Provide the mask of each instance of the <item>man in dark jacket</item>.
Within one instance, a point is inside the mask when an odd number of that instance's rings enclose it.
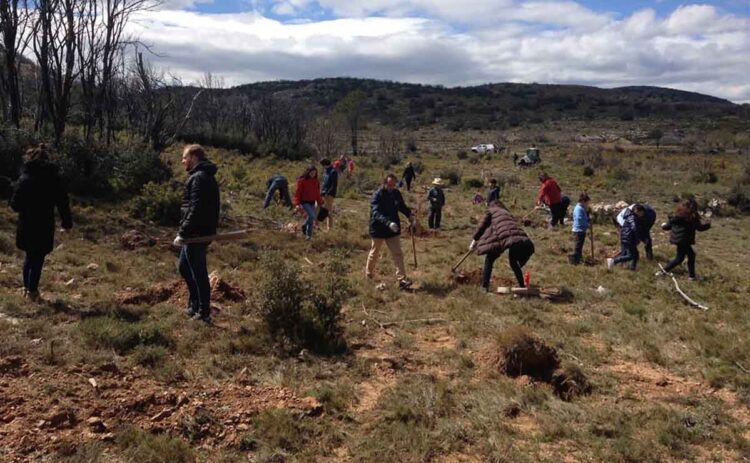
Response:
[[[279,191],[280,198],[289,209],[293,208],[289,191],[287,178],[281,175],[273,175],[267,182],[267,192],[264,203],[263,208],[267,208],[270,204],[276,191]]]
[[[337,193],[338,177],[339,173],[331,164],[331,160],[323,158],[320,162],[324,168],[323,179],[323,183],[321,187],[321,194],[323,201],[323,205],[328,212],[326,219],[327,230],[331,230],[333,223],[332,216],[334,201]]]
[[[410,191],[412,182],[416,177],[416,173],[414,168],[411,162],[408,162],[404,171],[403,175],[403,179],[405,182],[407,187],[407,191]]]
[[[517,219],[498,201],[494,201],[490,205],[484,218],[478,227],[469,246],[470,251],[476,249],[478,255],[486,255],[482,281],[482,287],[488,291],[494,263],[505,250],[509,250],[509,263],[520,287],[525,287],[522,269],[534,252],[534,245],[528,236],[518,223]]]
[[[500,200],[501,190],[497,184],[497,180],[493,178],[489,182],[490,189],[488,195],[487,200],[487,204],[488,208],[492,202]]]
[[[218,184],[215,178],[217,166],[206,158],[205,150],[199,145],[190,145],[183,150],[182,163],[189,175],[186,186],[181,209],[182,215],[178,235],[173,244],[181,247],[179,262],[179,270],[187,285],[189,293],[188,315],[193,319],[210,323],[210,286],[207,269],[207,253],[208,243],[186,244],[184,239],[210,236],[216,234],[220,209],[220,196]]]
[[[404,258],[400,242],[401,224],[399,216],[399,212],[408,217],[413,228],[415,224],[415,218],[410,209],[406,205],[400,192],[396,187],[397,179],[395,175],[389,174],[386,178],[383,185],[372,195],[371,204],[369,231],[372,241],[366,264],[366,276],[374,279],[375,269],[381,251],[384,244],[388,247],[397,269],[396,273],[400,288],[406,289],[414,283],[406,277]]]
[[[626,210],[623,219],[623,223],[620,235],[621,252],[619,256],[607,259],[607,265],[608,269],[612,269],[616,264],[630,262],[630,269],[634,271],[636,270],[639,259],[638,245],[644,235],[643,227],[644,229],[645,208],[639,204],[635,204],[632,209]]]
[[[444,185],[441,178],[435,178],[432,184],[432,188],[429,190],[427,198],[429,205],[429,209],[428,224],[429,228],[436,230],[441,228],[442,209],[445,204],[445,196],[442,188]]]
[[[43,144],[38,147],[28,150],[25,155],[26,161],[22,168],[19,180],[10,201],[11,208],[19,214],[17,226],[16,243],[17,247],[26,253],[23,268],[24,296],[36,301],[40,298],[38,288],[46,255],[53,250],[55,227],[54,211],[56,207],[61,218],[63,230],[69,230],[73,226],[68,196],[59,175],[57,166],[49,162],[46,148]]]

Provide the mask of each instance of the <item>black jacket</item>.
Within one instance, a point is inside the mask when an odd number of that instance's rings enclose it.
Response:
[[[445,197],[442,188],[434,187],[429,190],[427,198],[429,202],[430,208],[434,210],[440,210],[445,204]]]
[[[497,185],[489,190],[489,193],[487,199],[487,205],[489,206],[492,201],[499,200],[500,196],[500,189]]]
[[[72,220],[68,196],[59,175],[57,166],[46,161],[41,160],[29,161],[22,167],[20,177],[11,199],[10,204],[13,210],[19,213],[19,218],[17,226],[16,244],[19,249],[29,252],[34,252],[47,254],[53,250],[55,227],[54,209],[57,208],[61,218],[63,228],[68,229],[72,227]]]
[[[620,240],[623,246],[630,248],[638,245],[644,235],[643,230],[644,224],[642,220],[638,218],[636,214],[632,210],[628,209],[623,216],[624,222],[620,232]]]
[[[321,189],[321,196],[329,196],[336,197],[337,192],[338,176],[338,171],[331,166],[327,166],[324,172],[322,188]]]
[[[215,178],[218,166],[207,160],[203,160],[189,172],[181,207],[182,216],[178,235],[184,238],[207,236],[215,234],[218,224],[220,209],[220,196],[218,184]]]
[[[705,231],[709,229],[711,225],[710,223],[702,223],[699,216],[691,217],[676,215],[670,217],[668,222],[662,228],[670,231],[670,243],[676,245],[691,245],[695,244],[695,239],[696,231]]]
[[[394,237],[400,235],[401,227],[398,211],[407,216],[411,216],[411,211],[405,204],[400,191],[396,189],[389,190],[381,186],[373,195],[371,201],[371,213],[369,229],[370,237],[378,239],[384,239]],[[393,221],[399,226],[399,232],[393,232],[387,225]]]
[[[410,166],[406,167],[403,174],[403,178],[408,182],[411,182],[416,176],[415,170],[414,170],[413,166]]]

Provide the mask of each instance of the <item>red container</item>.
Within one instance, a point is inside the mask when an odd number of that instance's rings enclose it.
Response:
[[[526,288],[530,288],[531,276],[530,272],[526,272],[524,275],[524,284]]]

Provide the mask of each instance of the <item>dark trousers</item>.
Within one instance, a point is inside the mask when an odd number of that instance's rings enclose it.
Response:
[[[614,263],[618,264],[626,262],[630,262],[630,270],[636,270],[637,265],[639,258],[639,253],[637,245],[626,246],[625,244],[621,243],[621,253],[618,257],[614,258]]]
[[[574,264],[578,264],[582,261],[583,253],[583,249],[585,241],[586,235],[586,231],[582,232],[573,232],[574,246],[574,250],[570,260]]]
[[[276,191],[279,191],[280,198],[287,207],[291,209],[292,205],[287,182],[279,180],[274,180],[271,184],[267,192],[264,203],[263,208],[267,208],[270,204]]]
[[[441,221],[442,215],[442,210],[439,208],[430,208],[429,212],[428,221],[428,225],[430,229],[436,229],[440,228]]]
[[[189,309],[207,318],[210,314],[210,286],[207,268],[207,254],[208,244],[189,244],[182,247],[179,259],[179,271],[187,285],[190,299],[189,304]]]
[[[696,255],[691,245],[687,244],[677,245],[677,254],[675,258],[667,264],[664,270],[668,272],[682,263],[687,256],[688,261],[688,271],[690,277],[694,278],[696,274],[695,267]]]
[[[556,226],[557,224],[564,225],[565,211],[565,205],[561,202],[554,204],[550,205],[551,216],[550,223],[552,226]]]
[[[408,177],[404,179],[406,184],[407,190],[408,191],[410,191],[412,182],[413,180],[412,178],[408,178]]]
[[[27,250],[23,266],[23,274],[24,288],[30,292],[37,292],[46,255],[46,254]]]
[[[509,264],[517,280],[519,287],[525,287],[522,269],[534,253],[534,247],[532,242],[528,241],[512,245],[508,250]],[[500,256],[503,252],[486,253],[482,282],[482,288],[489,289],[490,282],[494,263]]]

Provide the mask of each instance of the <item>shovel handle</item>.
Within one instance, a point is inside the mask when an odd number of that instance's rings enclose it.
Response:
[[[460,265],[473,253],[473,250],[469,250],[452,268],[451,271],[454,272],[455,272]]]

